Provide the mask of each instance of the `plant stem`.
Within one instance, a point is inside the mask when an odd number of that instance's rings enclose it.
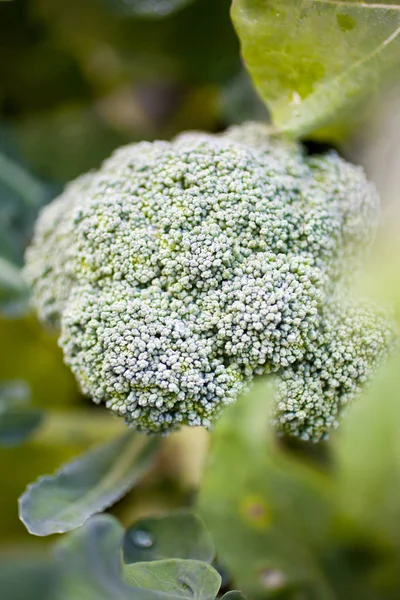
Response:
[[[85,446],[96,443],[105,442],[122,433],[127,429],[122,420],[113,419],[111,415],[89,411],[81,411],[61,412],[47,412],[42,424],[31,438],[31,443],[42,445],[56,445],[54,446],[77,444]]]

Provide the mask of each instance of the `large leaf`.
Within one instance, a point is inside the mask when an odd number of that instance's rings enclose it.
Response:
[[[214,556],[214,547],[209,533],[199,518],[195,515],[185,510],[181,510],[165,515],[146,518],[139,521],[127,530],[124,540],[124,563],[132,563],[142,561],[152,561],[170,558],[193,559],[205,562],[211,562]]]
[[[138,600],[147,599],[161,600],[171,598],[185,600],[214,600],[219,590],[221,583],[221,577],[215,569],[206,563],[193,560],[186,560],[173,559],[144,563],[137,563],[124,566],[124,578],[130,585],[144,589],[137,596]],[[145,595],[144,590],[152,591],[151,595]]]
[[[400,64],[400,3],[394,0],[368,2],[353,0],[233,0],[232,17],[241,41],[243,57],[260,94],[271,110],[274,123],[280,130],[299,137],[339,117],[341,113],[357,103],[361,96],[369,97],[388,70]]]
[[[172,598],[184,600],[214,600],[220,586],[220,576],[210,565],[198,561],[184,560],[174,560],[156,561],[149,563],[139,563],[125,566],[123,572],[120,557],[123,529],[116,519],[108,515],[102,515],[91,518],[86,524],[69,535],[61,543],[58,552],[58,558],[63,573],[60,600],[144,600],[167,600]]]
[[[26,489],[19,502],[20,518],[31,533],[41,536],[69,531],[83,524],[90,516],[107,508],[120,498],[141,478],[151,465],[158,447],[159,440],[135,433],[129,432],[117,439],[94,449],[83,455],[78,459],[61,467],[54,475],[41,477]]]
[[[218,422],[212,437],[210,456],[199,498],[199,510],[214,540],[219,561],[227,568],[237,586],[249,597],[268,597],[285,588],[303,589],[307,585],[320,600],[331,599],[331,593],[319,564],[320,555],[330,523],[329,483],[322,474],[292,459],[278,447],[269,425],[271,390],[262,382],[251,393],[226,410]]]

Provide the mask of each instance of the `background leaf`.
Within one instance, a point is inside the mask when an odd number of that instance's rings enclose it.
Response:
[[[0,588],[2,596],[5,600],[55,600],[54,594],[54,590],[56,578],[56,573],[49,561],[34,556],[30,556],[22,559],[9,559],[0,563]]]
[[[29,389],[23,381],[16,381],[0,384],[0,446],[11,447],[19,444],[27,439],[40,424],[44,414],[42,410],[26,406],[29,401],[30,394]]]
[[[7,409],[13,407],[23,407],[29,405],[30,395],[30,391],[28,386],[23,380],[13,380],[13,381],[0,382],[0,413],[4,412]]]
[[[26,206],[33,205],[39,206],[43,200],[44,190],[43,186],[25,169],[4,154],[0,152],[0,180],[1,184],[8,187],[10,191],[12,191],[23,201]]]
[[[92,515],[105,509],[122,497],[143,475],[150,467],[158,447],[158,439],[130,432],[115,440],[96,448],[60,468],[54,475],[41,477],[34,483],[29,486],[19,500],[20,518],[31,533],[42,536],[54,533],[63,533],[81,525]]]
[[[343,511],[355,518],[362,528],[366,528],[393,544],[400,550],[400,404],[399,400],[400,388],[399,357],[395,355],[377,377],[362,399],[351,407],[342,423],[333,447],[337,464],[337,481],[339,500]]]
[[[8,447],[18,445],[27,439],[37,428],[41,424],[44,414],[40,409],[32,408],[28,408],[23,409],[17,408],[10,408],[0,414],[0,445]]]
[[[152,561],[170,558],[193,559],[205,562],[212,562],[214,555],[214,546],[210,535],[203,523],[196,515],[185,510],[181,510],[166,515],[151,517],[139,521],[127,530],[123,543],[124,563],[132,563],[142,561]]]
[[[357,0],[233,0],[232,17],[241,42],[243,57],[260,94],[271,110],[274,124],[281,130],[293,136],[301,137],[333,120],[340,119],[342,110],[348,110],[363,96],[367,98],[382,81],[383,75],[391,69],[400,65],[400,3],[393,1],[361,2]]]
[[[19,315],[26,311],[28,306],[28,289],[20,273],[20,270],[10,262],[0,256],[0,310],[3,315]]]
[[[195,1],[196,0],[102,0],[108,3],[113,10],[122,14],[159,19],[169,16]]]
[[[247,395],[226,409],[216,425],[211,441],[211,450],[198,501],[199,511],[215,542],[218,559],[231,575],[236,586],[250,597],[271,597],[279,591],[309,586],[320,600],[331,599],[331,592],[318,560],[331,522],[331,509],[329,503],[330,484],[323,474],[289,457],[277,444],[269,425],[272,390],[262,381]]]
[[[11,140],[8,130],[0,121],[0,257],[9,261],[11,265],[21,265],[23,260],[23,253],[31,234],[32,225],[40,207],[51,198],[55,191],[55,187],[41,182],[31,173],[21,159],[17,150]],[[13,284],[11,290],[15,292],[15,286],[18,292],[22,282],[16,270],[11,279],[10,266],[4,274],[6,268],[3,261],[0,265],[0,278],[4,280],[4,276],[9,272],[8,282]]]

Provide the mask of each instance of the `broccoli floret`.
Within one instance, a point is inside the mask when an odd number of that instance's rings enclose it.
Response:
[[[265,125],[247,124],[218,135],[187,133],[170,142],[144,142],[119,149],[98,171],[80,178],[41,213],[31,247],[27,250],[26,276],[33,289],[33,303],[42,321],[61,327],[60,346],[84,393],[105,404],[138,430],[165,432],[186,424],[210,427],[223,406],[234,401],[257,375],[273,374],[279,379],[276,418],[278,429],[306,438],[319,439],[335,424],[339,413],[388,353],[396,335],[388,317],[378,309],[344,300],[350,275],[374,237],[379,205],[378,196],[361,169],[348,163],[333,152],[310,158],[300,145],[271,138]]]
[[[387,356],[388,351],[395,343],[395,327],[385,310],[367,301],[357,301],[348,298],[342,289],[328,300],[324,307],[318,337],[307,349],[303,360],[282,371],[277,386],[277,398],[275,424],[279,431],[299,437],[304,440],[317,440],[326,436],[327,431],[338,426],[338,418],[354,397],[358,394]]]

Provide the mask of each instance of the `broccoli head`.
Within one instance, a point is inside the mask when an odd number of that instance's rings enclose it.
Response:
[[[362,170],[344,161],[334,152],[312,157],[300,145],[271,138],[265,125],[247,124],[218,135],[186,133],[171,141],[144,142],[121,148],[96,171],[71,183],[62,195],[42,211],[31,246],[27,252],[25,274],[33,290],[33,303],[41,319],[60,328],[60,346],[84,393],[101,402],[139,430],[165,432],[184,424],[210,427],[223,406],[234,401],[256,375],[273,374],[278,380],[275,422],[279,430],[310,439],[319,439],[336,423],[340,411],[364,384],[394,344],[395,330],[384,310],[348,299],[349,277],[375,235],[379,205],[375,189],[366,179]]]

